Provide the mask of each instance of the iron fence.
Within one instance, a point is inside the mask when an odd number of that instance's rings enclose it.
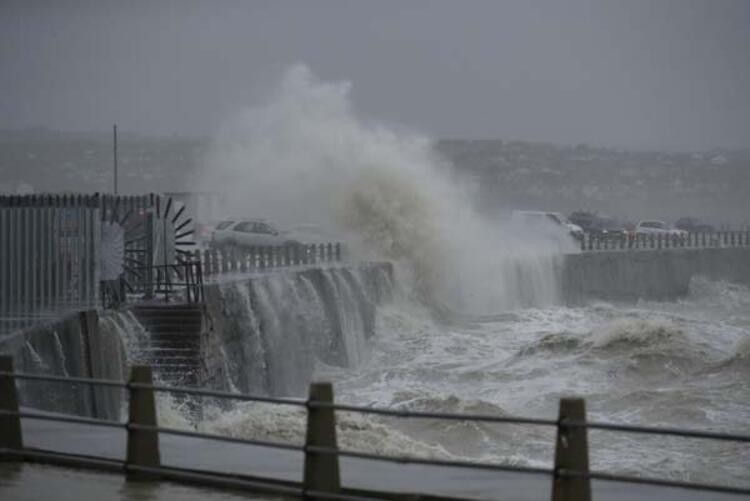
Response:
[[[585,233],[579,240],[580,250],[586,252],[608,250],[650,250],[673,249],[696,249],[717,248],[750,247],[750,229],[741,231],[722,231],[707,233],[689,233],[682,235],[662,233],[640,234],[630,234],[626,235],[621,233],[607,234]]]
[[[192,235],[192,230],[186,228],[193,220],[182,221],[185,206],[178,207],[169,198],[154,193],[143,195],[96,194],[78,194],[0,195],[0,334],[25,328],[41,319],[56,318],[71,311],[94,308],[101,303],[104,307],[115,306],[125,299],[128,289],[144,291],[149,286],[159,287],[165,283],[179,283],[182,277],[189,274],[194,284],[198,273],[191,263],[192,252],[182,247],[194,244],[183,239]],[[187,285],[187,295],[193,297],[198,291]]]
[[[86,309],[96,305],[99,297],[99,260],[101,229],[99,224],[100,210],[98,196],[0,196],[0,332],[23,328],[41,316],[53,316],[75,309]]]
[[[591,499],[591,480],[599,480],[750,496],[750,488],[693,482],[671,479],[624,475],[589,469],[587,430],[592,429],[607,430],[613,432],[661,435],[750,443],[749,435],[586,421],[585,400],[577,398],[560,399],[558,419],[542,419],[525,417],[419,412],[335,404],[331,383],[313,383],[307,399],[268,397],[192,388],[154,385],[150,367],[134,366],[128,382],[14,373],[11,356],[1,356],[0,361],[0,458],[23,461],[36,461],[62,465],[124,471],[130,479],[148,479],[161,478],[214,486],[228,487],[307,498],[352,500],[369,499],[403,499],[404,493],[358,489],[342,486],[339,470],[339,457],[347,457],[399,463],[523,473],[546,476],[550,482],[553,501],[587,501]],[[554,466],[550,468],[525,466],[509,463],[493,463],[386,455],[342,449],[337,446],[335,412],[351,412],[389,416],[404,419],[438,419],[548,427],[556,430]],[[254,439],[247,439],[158,426],[154,392],[182,393],[186,395],[296,406],[307,410],[305,443],[301,445]],[[297,482],[204,470],[186,469],[162,464],[159,449],[159,434],[165,434],[300,452],[304,457],[303,481]],[[108,421],[74,416],[47,414],[19,410],[16,380],[45,381],[56,383],[101,385],[126,389],[129,395],[128,422]],[[127,446],[124,460],[24,447],[20,419],[40,419],[127,430]]]
[[[278,246],[222,247],[194,251],[193,260],[201,262],[203,271],[206,276],[225,273],[255,271],[264,269],[338,262],[342,261],[342,244],[338,242],[330,243],[285,245]]]

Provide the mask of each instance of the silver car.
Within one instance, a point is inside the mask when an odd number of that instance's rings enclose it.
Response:
[[[662,234],[681,237],[686,237],[689,233],[675,227],[663,221],[652,220],[650,221],[642,221],[637,224],[635,231],[636,234]]]
[[[269,222],[261,219],[233,219],[222,221],[216,226],[212,235],[212,244],[216,246],[236,247],[269,246],[300,245],[300,242],[293,238],[286,232],[280,231]]]

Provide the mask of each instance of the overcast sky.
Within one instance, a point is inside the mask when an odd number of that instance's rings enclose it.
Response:
[[[496,138],[594,144],[643,149],[703,149],[713,147],[750,148],[750,0],[498,1],[459,0],[449,1],[132,1],[0,0],[0,128],[43,126],[67,130],[107,130],[115,120],[123,129],[145,133],[209,135],[236,110],[259,103],[291,63],[306,63],[320,79],[352,81],[352,99],[361,116],[414,128],[436,137]]]

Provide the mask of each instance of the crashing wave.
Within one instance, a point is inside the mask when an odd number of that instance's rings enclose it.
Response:
[[[643,347],[667,344],[674,342],[684,337],[684,332],[673,321],[666,319],[620,319],[612,322],[603,329],[602,333],[596,336],[593,341],[593,347],[601,349],[624,347],[630,346],[635,347]]]

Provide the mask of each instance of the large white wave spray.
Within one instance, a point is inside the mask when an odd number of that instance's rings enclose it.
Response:
[[[266,217],[283,225],[313,223],[358,237],[361,249],[375,251],[379,257],[395,260],[407,275],[420,299],[440,311],[491,312],[523,305],[548,303],[557,299],[553,250],[542,242],[513,236],[497,224],[481,220],[472,209],[471,190],[449,174],[447,165],[435,154],[430,140],[419,134],[394,130],[358,119],[349,101],[349,83],[326,83],[317,79],[304,65],[288,68],[279,87],[264,105],[244,111],[226,124],[220,131],[208,158],[204,185],[209,189],[225,192],[233,214],[251,217]]]

